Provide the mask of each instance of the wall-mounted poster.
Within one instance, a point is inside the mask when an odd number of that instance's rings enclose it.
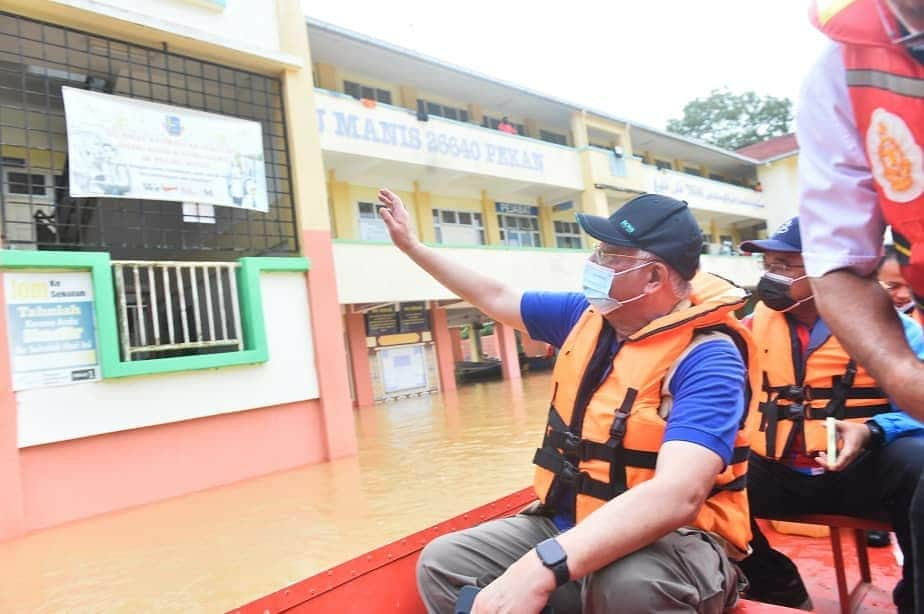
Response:
[[[399,327],[401,333],[418,332],[426,331],[430,329],[429,316],[425,301],[415,301],[413,302],[404,302],[400,304],[399,317]]]
[[[396,334],[399,332],[398,317],[394,304],[391,304],[369,310],[365,315],[366,331],[367,336],[376,336]]]
[[[418,390],[427,388],[427,369],[424,348],[421,344],[400,346],[378,350],[378,354],[381,364],[384,392],[388,394]]]
[[[98,380],[100,376],[99,359],[97,349],[92,281],[91,272],[33,273],[19,273],[7,272],[3,275],[12,377],[12,386],[14,390],[69,384],[77,382]]]
[[[268,200],[261,124],[257,122],[184,108],[67,87],[63,87],[68,146],[69,188],[73,197],[126,198],[186,202],[232,207],[268,212]]]

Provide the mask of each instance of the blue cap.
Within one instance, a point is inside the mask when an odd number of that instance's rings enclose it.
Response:
[[[770,238],[761,240],[751,240],[742,242],[739,247],[740,250],[746,252],[765,252],[772,251],[779,252],[800,253],[802,251],[798,217],[793,217],[782,224],[774,233]]]

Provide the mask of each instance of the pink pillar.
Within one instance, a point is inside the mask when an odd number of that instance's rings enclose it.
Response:
[[[518,359],[518,354],[516,344],[515,330],[498,322],[495,322],[495,335],[497,339],[499,356],[502,363],[502,371],[504,379],[520,379],[521,376]]]
[[[345,317],[346,321],[347,335],[351,361],[350,360],[355,396],[355,404],[360,407],[372,405],[374,401],[373,385],[369,359],[369,352],[366,342],[365,320],[363,313],[347,313]]]
[[[461,337],[461,327],[456,327],[454,328],[450,328],[450,334],[452,346],[453,359],[458,362],[464,360],[462,345],[463,341]]]
[[[446,308],[434,307],[431,310],[431,334],[436,347],[437,359],[442,391],[447,392],[456,390],[455,371],[455,342],[448,326]]]
[[[22,535],[25,531],[22,482],[17,430],[17,407],[15,394],[11,387],[11,377],[4,293],[2,275],[0,273],[0,491],[3,495],[0,499],[0,541]]]
[[[315,348],[316,364],[328,459],[334,459],[357,454],[357,444],[352,403],[347,374],[347,363],[343,345],[343,325],[337,291],[331,233],[327,230],[303,230],[302,241],[303,252],[311,261],[311,268],[308,274],[308,283],[312,330]]]

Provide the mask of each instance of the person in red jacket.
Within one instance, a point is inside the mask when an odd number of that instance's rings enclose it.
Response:
[[[796,121],[800,148],[799,171],[801,228],[804,260],[821,316],[857,363],[864,365],[897,405],[919,420],[924,419],[924,364],[909,347],[891,300],[874,275],[882,254],[883,230],[890,223],[903,274],[919,306],[924,305],[924,80],[924,0],[814,0],[810,14],[814,24],[833,41],[806,75]],[[924,561],[924,513],[911,518],[914,560]],[[914,582],[918,612],[924,605],[924,575],[918,566]],[[924,480],[922,476],[912,508],[923,510]]]
[[[498,130],[509,134],[516,134],[518,133],[516,128],[513,124],[509,122],[508,117],[504,116],[501,120],[497,127]]]
[[[924,0],[859,0],[832,2],[815,1],[811,15],[814,22],[832,41],[806,79],[797,116],[797,134],[800,145],[800,215],[807,273],[813,278],[821,314],[852,355],[870,371],[898,404],[919,419],[924,418],[924,364],[909,350],[891,302],[877,282],[875,272],[881,256],[884,225],[891,224],[904,275],[919,304],[924,303],[924,59]]]

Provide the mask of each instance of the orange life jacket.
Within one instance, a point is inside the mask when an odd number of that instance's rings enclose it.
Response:
[[[903,257],[901,261],[903,275],[911,286],[920,306],[924,295],[924,155],[921,150],[924,139],[924,67],[904,46],[891,41],[883,21],[887,20],[897,29],[897,23],[887,8],[881,16],[874,0],[854,0],[850,2],[813,2],[811,19],[822,32],[843,45],[847,85],[860,138],[864,143],[881,209],[885,218],[892,226],[896,249]]]
[[[668,387],[672,369],[692,347],[708,334],[723,333],[732,339],[750,366],[755,352],[748,332],[734,318],[733,311],[745,304],[746,292],[715,276],[701,272],[692,282],[691,305],[653,321],[624,341],[612,361],[612,371],[596,389],[593,373],[602,373],[592,366],[609,359],[613,338],[612,329],[595,309],[587,308],[559,351],[553,374],[554,386],[546,435],[533,460],[537,466],[534,487],[541,501],[560,496],[552,491],[569,484],[575,497],[573,509],[577,523],[612,498],[653,477],[671,403]],[[741,429],[737,434],[732,461],[716,478],[714,487],[693,524],[698,528],[715,533],[743,552],[751,538],[745,487],[749,447],[742,416]],[[754,400],[760,383],[760,370],[752,366],[749,371]]]
[[[870,375],[850,358],[839,342],[820,320],[816,325],[804,357],[796,329],[783,314],[758,303],[752,317],[752,333],[761,358],[763,371],[762,392],[757,412],[752,412],[748,419],[748,429],[752,434],[751,446],[754,452],[772,459],[779,459],[788,453],[798,430],[803,433],[806,453],[810,455],[826,449],[826,431],[824,419],[830,416],[843,420],[863,422],[880,413],[893,411],[884,393]]]

